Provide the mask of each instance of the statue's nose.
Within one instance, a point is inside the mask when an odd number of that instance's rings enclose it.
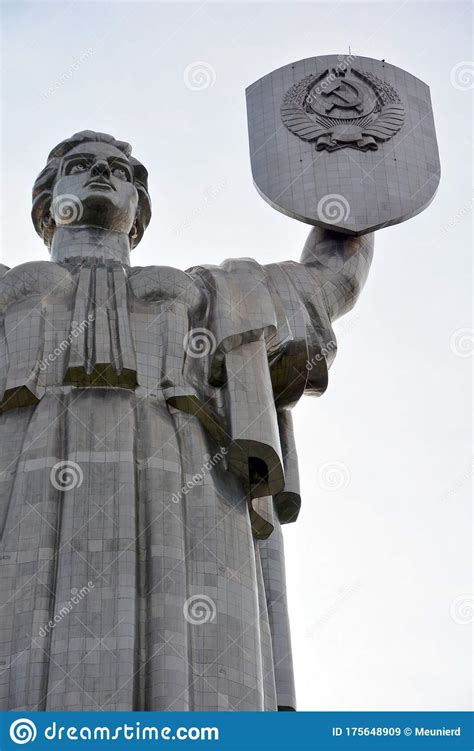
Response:
[[[108,178],[111,174],[109,165],[106,160],[97,160],[93,165],[91,169],[91,174],[97,176],[104,176]]]

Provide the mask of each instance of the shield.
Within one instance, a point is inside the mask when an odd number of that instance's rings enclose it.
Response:
[[[433,198],[440,180],[440,166],[429,87],[419,79],[399,68],[381,61],[349,54],[313,57],[287,65],[263,77],[246,90],[251,164],[254,182],[261,195],[276,209],[301,221],[354,235],[359,235],[407,220],[427,207]]]

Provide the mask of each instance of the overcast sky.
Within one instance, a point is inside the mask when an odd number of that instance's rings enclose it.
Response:
[[[106,131],[133,144],[134,154],[148,166],[154,211],[151,224],[132,260],[135,265],[164,264],[184,269],[198,263],[219,263],[227,257],[250,256],[263,263],[299,258],[309,227],[272,210],[257,194],[250,175],[244,88],[272,70],[304,57],[356,50],[360,55],[387,60],[429,83],[443,168],[440,189],[430,208],[407,223],[378,231],[372,273],[355,310],[335,326],[340,348],[323,398],[304,398],[294,410],[304,505],[297,523],[285,528],[288,584],[299,710],[458,710],[470,708],[469,622],[472,618],[470,490],[472,475],[469,413],[472,342],[470,245],[472,210],[470,120],[473,78],[471,39],[472,10],[469,3],[359,2],[254,3],[2,2],[2,261],[10,266],[48,256],[29,219],[31,186],[53,145],[83,128]]]

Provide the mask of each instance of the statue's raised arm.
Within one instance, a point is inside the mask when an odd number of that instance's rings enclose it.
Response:
[[[78,133],[54,146],[33,188],[33,224],[49,249],[50,258],[0,270],[0,515],[2,578],[0,609],[0,709],[8,711],[270,711],[296,709],[287,608],[281,524],[296,521],[301,503],[290,409],[304,393],[323,394],[336,345],[331,323],[352,307],[366,279],[372,255],[374,230],[409,218],[429,203],[440,177],[428,86],[401,70],[370,59],[345,60],[334,56],[298,62],[261,79],[248,90],[252,169],[258,189],[270,203],[291,216],[314,225],[299,261],[262,265],[248,258],[183,271],[163,265],[133,267],[130,253],[141,239],[152,213],[146,171],[127,143],[93,130]]]
[[[334,231],[315,227],[311,231],[304,246],[300,261],[314,281],[314,293],[318,300],[322,297],[331,321],[335,320],[349,311],[354,306],[367,279],[374,251],[374,233],[354,237]]]

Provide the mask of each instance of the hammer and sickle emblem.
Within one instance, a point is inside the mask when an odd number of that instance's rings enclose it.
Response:
[[[321,93],[326,97],[333,96],[336,100],[331,101],[330,105],[325,108],[326,113],[330,113],[334,108],[349,109],[353,109],[359,114],[363,108],[363,101],[361,93],[356,85],[345,80],[340,80],[335,82],[326,90]]]

